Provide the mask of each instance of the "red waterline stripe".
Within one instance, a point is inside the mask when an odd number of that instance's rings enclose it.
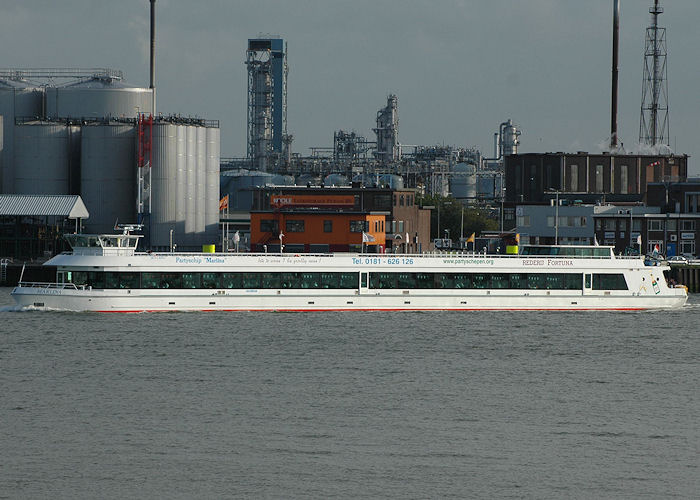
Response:
[[[331,312],[364,311],[393,312],[402,311],[408,312],[413,311],[568,311],[639,311],[653,308],[629,307],[622,307],[618,308],[577,308],[573,309],[563,308],[338,308],[316,309],[200,309],[193,310],[177,309],[160,309],[138,310],[98,310],[93,312],[104,313],[124,313],[128,314],[139,313],[174,312]]]

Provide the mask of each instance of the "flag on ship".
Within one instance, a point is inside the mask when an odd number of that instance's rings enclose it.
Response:
[[[466,241],[468,243],[474,243],[475,241],[475,233],[472,233]]]
[[[594,246],[599,246],[599,243],[597,239],[597,236],[594,235]]]
[[[240,242],[240,234],[238,230],[237,230],[233,236],[233,242],[236,244]]]
[[[365,243],[370,242],[374,242],[375,240],[374,236],[371,235],[371,234],[364,232],[362,234],[362,242]]]
[[[642,243],[642,239],[641,235],[638,235],[637,239],[637,243],[640,247],[641,248]]]

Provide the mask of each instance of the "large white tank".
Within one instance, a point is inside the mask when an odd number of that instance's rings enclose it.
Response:
[[[463,163],[458,163],[452,167],[452,174],[450,178],[450,191],[454,197],[460,200],[475,200],[477,196],[476,189],[477,180],[476,179],[476,168],[474,165]]]
[[[178,137],[181,128],[173,124],[157,123],[153,127],[151,182],[151,205],[150,228],[151,245],[157,248],[162,246],[169,247],[170,230],[172,230],[175,241],[181,243],[184,232],[184,210],[179,211],[182,215],[178,218],[178,207],[184,203],[184,198],[178,196],[178,181],[182,182],[184,189],[184,183],[178,177],[177,147]]]
[[[16,118],[36,120],[42,117],[43,95],[42,89],[33,86],[25,82],[10,80],[0,80],[0,113],[3,117],[3,124],[0,130],[3,136],[3,146],[0,161],[2,165],[2,172],[0,176],[0,192],[10,194],[15,193],[14,186],[14,148],[14,134]]]
[[[189,245],[193,236],[196,231],[196,219],[195,215],[196,207],[196,181],[197,137],[196,127],[192,126],[186,126],[186,152],[185,156],[186,164],[185,226],[186,242]]]
[[[46,115],[48,119],[65,118],[76,118],[97,119],[107,117],[136,117],[138,112],[150,112],[152,100],[152,89],[134,87],[118,79],[96,77],[89,80],[56,87],[46,87]]]
[[[77,183],[71,181],[71,170],[77,171],[77,159],[70,156],[71,144],[74,133],[79,134],[79,128],[56,123],[36,122],[32,122],[20,125],[15,125],[14,132],[15,158],[14,194],[79,194]]]
[[[99,233],[112,231],[117,218],[122,224],[136,221],[136,133],[134,125],[122,124],[96,125],[82,126],[81,153],[81,196],[91,216],[84,222],[85,232]]]
[[[207,161],[206,148],[207,144],[206,137],[206,128],[202,127],[195,127],[196,139],[196,144],[195,177],[196,181],[195,192],[195,233],[200,234],[204,233],[206,225],[206,205],[207,197],[206,188],[207,182],[206,178],[207,174]]]
[[[210,243],[214,243],[218,240],[219,226],[220,174],[220,128],[208,127],[206,130],[206,189],[205,222],[205,233],[206,237]]]
[[[153,129],[153,146],[152,181],[151,246],[155,249],[165,249],[169,248],[170,230],[173,229],[173,241],[180,250],[201,250],[203,244],[215,244],[218,238],[219,164],[220,156],[219,129],[200,126],[157,122]]]

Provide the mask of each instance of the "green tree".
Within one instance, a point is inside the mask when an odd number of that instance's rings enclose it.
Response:
[[[445,197],[437,195],[427,195],[417,200],[421,206],[435,206],[431,211],[431,239],[445,237],[445,229],[449,230],[449,237],[458,242],[463,219],[464,227],[463,231],[464,237],[468,237],[473,233],[479,234],[484,231],[498,230],[498,221],[490,217],[487,212],[474,208],[464,207],[461,202],[451,196]]]

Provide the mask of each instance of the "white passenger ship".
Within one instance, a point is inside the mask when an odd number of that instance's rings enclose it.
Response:
[[[611,247],[556,246],[521,247],[521,255],[491,255],[470,253],[405,255],[355,254],[274,254],[148,253],[136,252],[139,236],[130,234],[106,235],[66,235],[73,251],[55,256],[45,263],[57,267],[56,283],[20,282],[11,293],[20,306],[80,311],[119,312],[167,311],[235,311],[442,310],[630,310],[680,307],[687,301],[687,289],[682,286],[669,286],[666,278],[667,266],[645,266],[642,258],[615,256]]]

